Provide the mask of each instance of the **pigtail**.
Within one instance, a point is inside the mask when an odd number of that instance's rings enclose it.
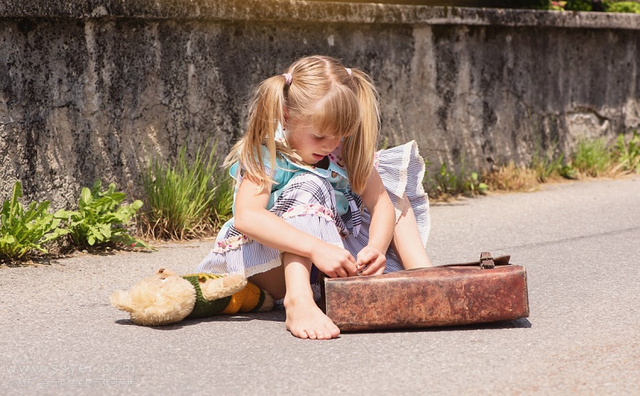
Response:
[[[285,91],[288,87],[285,76],[279,75],[264,80],[256,89],[249,111],[247,132],[233,148],[225,160],[225,166],[229,166],[238,161],[245,175],[260,181],[260,185],[264,188],[272,181],[271,176],[266,174],[261,151],[262,144],[266,147],[270,156],[269,168],[274,172],[275,168],[276,151],[275,134],[278,124],[284,125],[283,107],[285,103]]]
[[[353,135],[349,136],[344,139],[342,151],[352,190],[357,193],[361,193],[364,191],[368,178],[373,167],[376,144],[380,123],[378,105],[378,94],[374,86],[368,76],[358,69],[351,69],[351,77],[355,93],[360,104],[361,120],[359,127]]]

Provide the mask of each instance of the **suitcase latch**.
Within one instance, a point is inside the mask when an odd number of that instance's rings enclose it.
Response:
[[[489,252],[482,252],[480,258],[480,268],[483,269],[491,269],[495,268],[495,264],[491,255]]]

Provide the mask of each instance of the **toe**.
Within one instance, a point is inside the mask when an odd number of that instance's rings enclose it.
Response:
[[[332,326],[328,328],[328,331],[333,338],[338,337],[340,333],[340,331],[338,327],[334,325],[332,325]]]

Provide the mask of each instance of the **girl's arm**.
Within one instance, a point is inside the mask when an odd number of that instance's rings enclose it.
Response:
[[[236,193],[234,226],[239,231],[260,243],[280,251],[289,252],[308,258],[323,272],[331,277],[343,277],[355,275],[356,271],[355,260],[347,250],[327,243],[292,226],[276,215],[266,210],[270,194],[270,185],[261,190],[259,183],[249,177],[244,177]]]
[[[377,170],[374,168],[369,177],[365,189],[361,195],[362,200],[369,211],[371,215],[371,223],[369,231],[370,235],[368,245],[359,252],[357,256],[357,266],[359,270],[363,268],[362,273],[364,275],[380,274],[384,271],[386,264],[386,259],[385,252],[387,251],[393,237],[395,224],[395,210]]]

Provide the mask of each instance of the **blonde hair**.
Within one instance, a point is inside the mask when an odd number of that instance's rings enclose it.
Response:
[[[226,166],[239,161],[246,175],[258,180],[263,188],[271,181],[271,177],[265,173],[265,165],[260,154],[260,146],[265,145],[270,155],[270,169],[274,170],[276,151],[295,156],[291,150],[275,141],[275,134],[278,124],[282,125],[302,123],[312,125],[322,134],[343,137],[343,158],[352,190],[357,193],[362,193],[373,166],[374,154],[379,127],[378,95],[375,88],[367,74],[355,68],[350,69],[350,73],[338,60],[325,56],[310,56],[298,60],[290,66],[284,75],[273,76],[263,81],[256,89],[249,112],[247,132],[233,148],[225,161]]]

